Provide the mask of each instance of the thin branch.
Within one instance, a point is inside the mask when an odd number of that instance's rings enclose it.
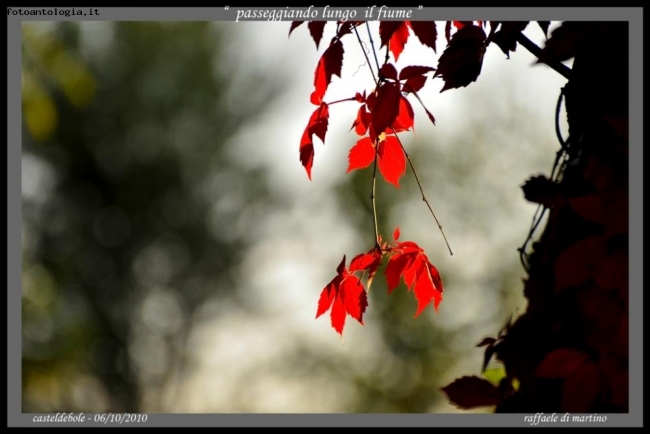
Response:
[[[366,28],[368,33],[369,41],[371,46],[377,69],[379,71],[380,68],[378,60],[374,46],[374,43],[372,38],[372,34],[369,27],[368,21],[366,21]]]
[[[549,60],[542,60],[541,57],[542,49],[535,44],[522,33],[518,34],[517,41],[532,54],[537,57],[539,61],[544,63],[560,74],[567,79],[567,80],[571,78],[571,68],[568,67],[560,62]]]
[[[375,234],[375,246],[381,248],[379,240],[378,220],[377,215],[375,195],[376,187],[376,177],[378,157],[378,139],[375,143],[375,154],[373,167],[372,184],[371,197],[370,195],[372,205]]]
[[[372,76],[375,83],[377,85],[378,81],[372,68],[367,54],[364,48],[363,47],[363,42],[361,39],[356,26],[353,28],[358,41],[366,59],[366,62],[370,70]],[[376,60],[376,55],[374,52],[374,47],[371,43],[371,47]]]
[[[449,251],[450,255],[453,255],[450,245],[447,239],[442,226],[436,216],[424,192],[422,185],[420,181],[416,170],[409,155],[403,145],[400,139],[395,130],[391,127],[393,133],[397,139],[405,155],[411,169],[413,173],[417,184],[422,195],[422,199],[425,203],[430,211],[435,220],[447,246]]]

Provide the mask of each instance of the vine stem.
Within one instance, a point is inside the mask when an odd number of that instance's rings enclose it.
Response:
[[[452,250],[442,227],[426,196],[421,183],[419,177],[410,157],[403,144],[401,140],[394,129],[391,128],[401,147],[405,155],[413,174],[419,189],[422,196],[422,200],[424,201],[436,222],[445,242],[450,254],[450,255],[454,256]]]
[[[567,79],[571,78],[572,69],[560,62],[549,60],[542,60],[541,57],[542,49],[529,39],[521,32],[517,37],[517,42],[523,46],[541,62],[547,65]]]

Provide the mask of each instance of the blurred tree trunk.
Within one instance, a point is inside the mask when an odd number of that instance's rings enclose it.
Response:
[[[622,23],[573,23],[571,28],[575,54],[571,75],[564,91],[570,133],[564,147],[566,159],[559,179],[534,178],[523,187],[528,200],[544,204],[550,212],[546,227],[529,259],[529,277],[525,282],[524,293],[529,301],[527,312],[506,328],[506,333],[493,348],[497,358],[504,362],[509,379],[519,379],[517,391],[509,390],[509,397],[496,407],[497,412],[576,412],[595,413],[628,411],[628,74],[628,24]]]

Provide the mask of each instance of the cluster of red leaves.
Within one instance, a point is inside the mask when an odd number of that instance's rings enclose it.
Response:
[[[366,282],[368,289],[384,257],[388,258],[385,273],[389,295],[399,285],[400,279],[404,282],[409,292],[413,292],[418,304],[414,317],[418,317],[432,301],[436,312],[442,299],[443,285],[439,272],[429,260],[422,248],[412,241],[398,242],[400,231],[397,227],[393,234],[394,242],[390,244],[379,242],[377,246],[365,253],[353,257],[348,270],[345,265],[345,255],[337,268],[337,274],[322,290],[318,304],[316,319],[330,309],[331,323],[333,328],[342,335],[346,319],[349,315],[363,325],[363,318],[368,302],[366,289],[363,285],[360,277],[356,273],[361,273],[361,277],[367,275]]]
[[[451,21],[446,23],[445,34],[448,46],[438,60],[438,67],[419,65],[408,65],[399,72],[387,57],[379,71],[379,79],[368,96],[365,90],[338,102],[355,101],[361,104],[352,127],[358,135],[363,136],[351,150],[348,171],[368,167],[377,157],[380,172],[389,183],[399,187],[399,180],[405,169],[405,155],[401,143],[395,134],[414,128],[414,111],[406,96],[414,95],[433,124],[435,117],[424,105],[417,93],[426,84],[428,72],[436,72],[433,76],[442,78],[445,83],[443,90],[465,86],[476,79],[480,72],[484,51],[488,41],[482,28],[486,23],[479,21],[477,26],[471,22]],[[323,100],[334,76],[341,77],[344,53],[342,37],[351,33],[364,22],[355,21],[337,22],[336,33],[319,59],[314,74],[314,88],[309,101],[317,107],[312,114],[301,138],[299,149],[300,160],[310,180],[315,156],[313,136],[317,137],[324,143],[328,125],[330,104]],[[421,43],[436,52],[437,32],[435,21],[383,21],[379,23],[380,48],[387,47],[396,62],[399,58],[412,32]],[[321,43],[326,21],[311,21],[306,25],[318,49]],[[289,35],[304,22],[295,20],[290,26]],[[452,37],[452,26],[456,31]]]

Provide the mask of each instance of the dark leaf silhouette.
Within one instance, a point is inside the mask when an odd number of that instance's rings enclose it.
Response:
[[[596,399],[601,387],[597,367],[593,361],[586,361],[580,365],[579,369],[575,369],[571,373],[567,375],[562,388],[562,411],[573,413],[588,413]]]
[[[317,50],[318,49],[323,33],[326,21],[309,21],[308,28],[313,39],[316,45]]]
[[[431,48],[436,52],[436,46],[437,34],[436,23],[433,21],[408,21],[408,25],[410,26],[413,31],[415,35],[422,44]]]
[[[579,368],[582,369],[582,366],[588,358],[588,354],[572,348],[559,348],[549,353],[545,357],[535,370],[535,375],[545,378],[565,378]]]
[[[454,34],[448,46],[440,57],[438,63],[438,67],[433,77],[441,76],[445,82],[441,92],[453,88],[464,87],[476,80],[480,73],[486,44],[486,35],[482,28],[472,25],[465,25]]]
[[[531,177],[522,187],[525,199],[532,202],[541,204],[549,208],[558,204],[560,200],[560,197],[557,191],[557,184],[551,180],[542,175],[539,176]]]
[[[543,31],[544,33],[545,38],[548,38],[548,30],[550,25],[550,21],[537,21],[538,24]]]
[[[502,22],[500,28],[492,37],[492,41],[498,45],[505,55],[509,58],[509,53],[516,51],[517,39],[520,33],[525,29],[528,24],[528,21],[511,21],[509,22]]]
[[[290,26],[289,32],[289,36],[291,35],[292,31],[303,23],[305,21],[293,21]]]
[[[398,83],[392,82],[386,82],[379,88],[375,104],[372,110],[372,126],[371,139],[375,139],[380,134],[384,132],[392,126],[399,113],[399,103],[401,95]]]
[[[454,381],[441,389],[447,396],[450,402],[463,409],[469,409],[479,407],[498,405],[503,399],[501,392],[490,381],[474,376],[464,376]]]
[[[568,246],[559,254],[554,267],[555,286],[554,290],[557,292],[583,284],[591,278],[596,267],[597,262],[605,257],[607,241],[605,237],[596,235],[584,238]]]

